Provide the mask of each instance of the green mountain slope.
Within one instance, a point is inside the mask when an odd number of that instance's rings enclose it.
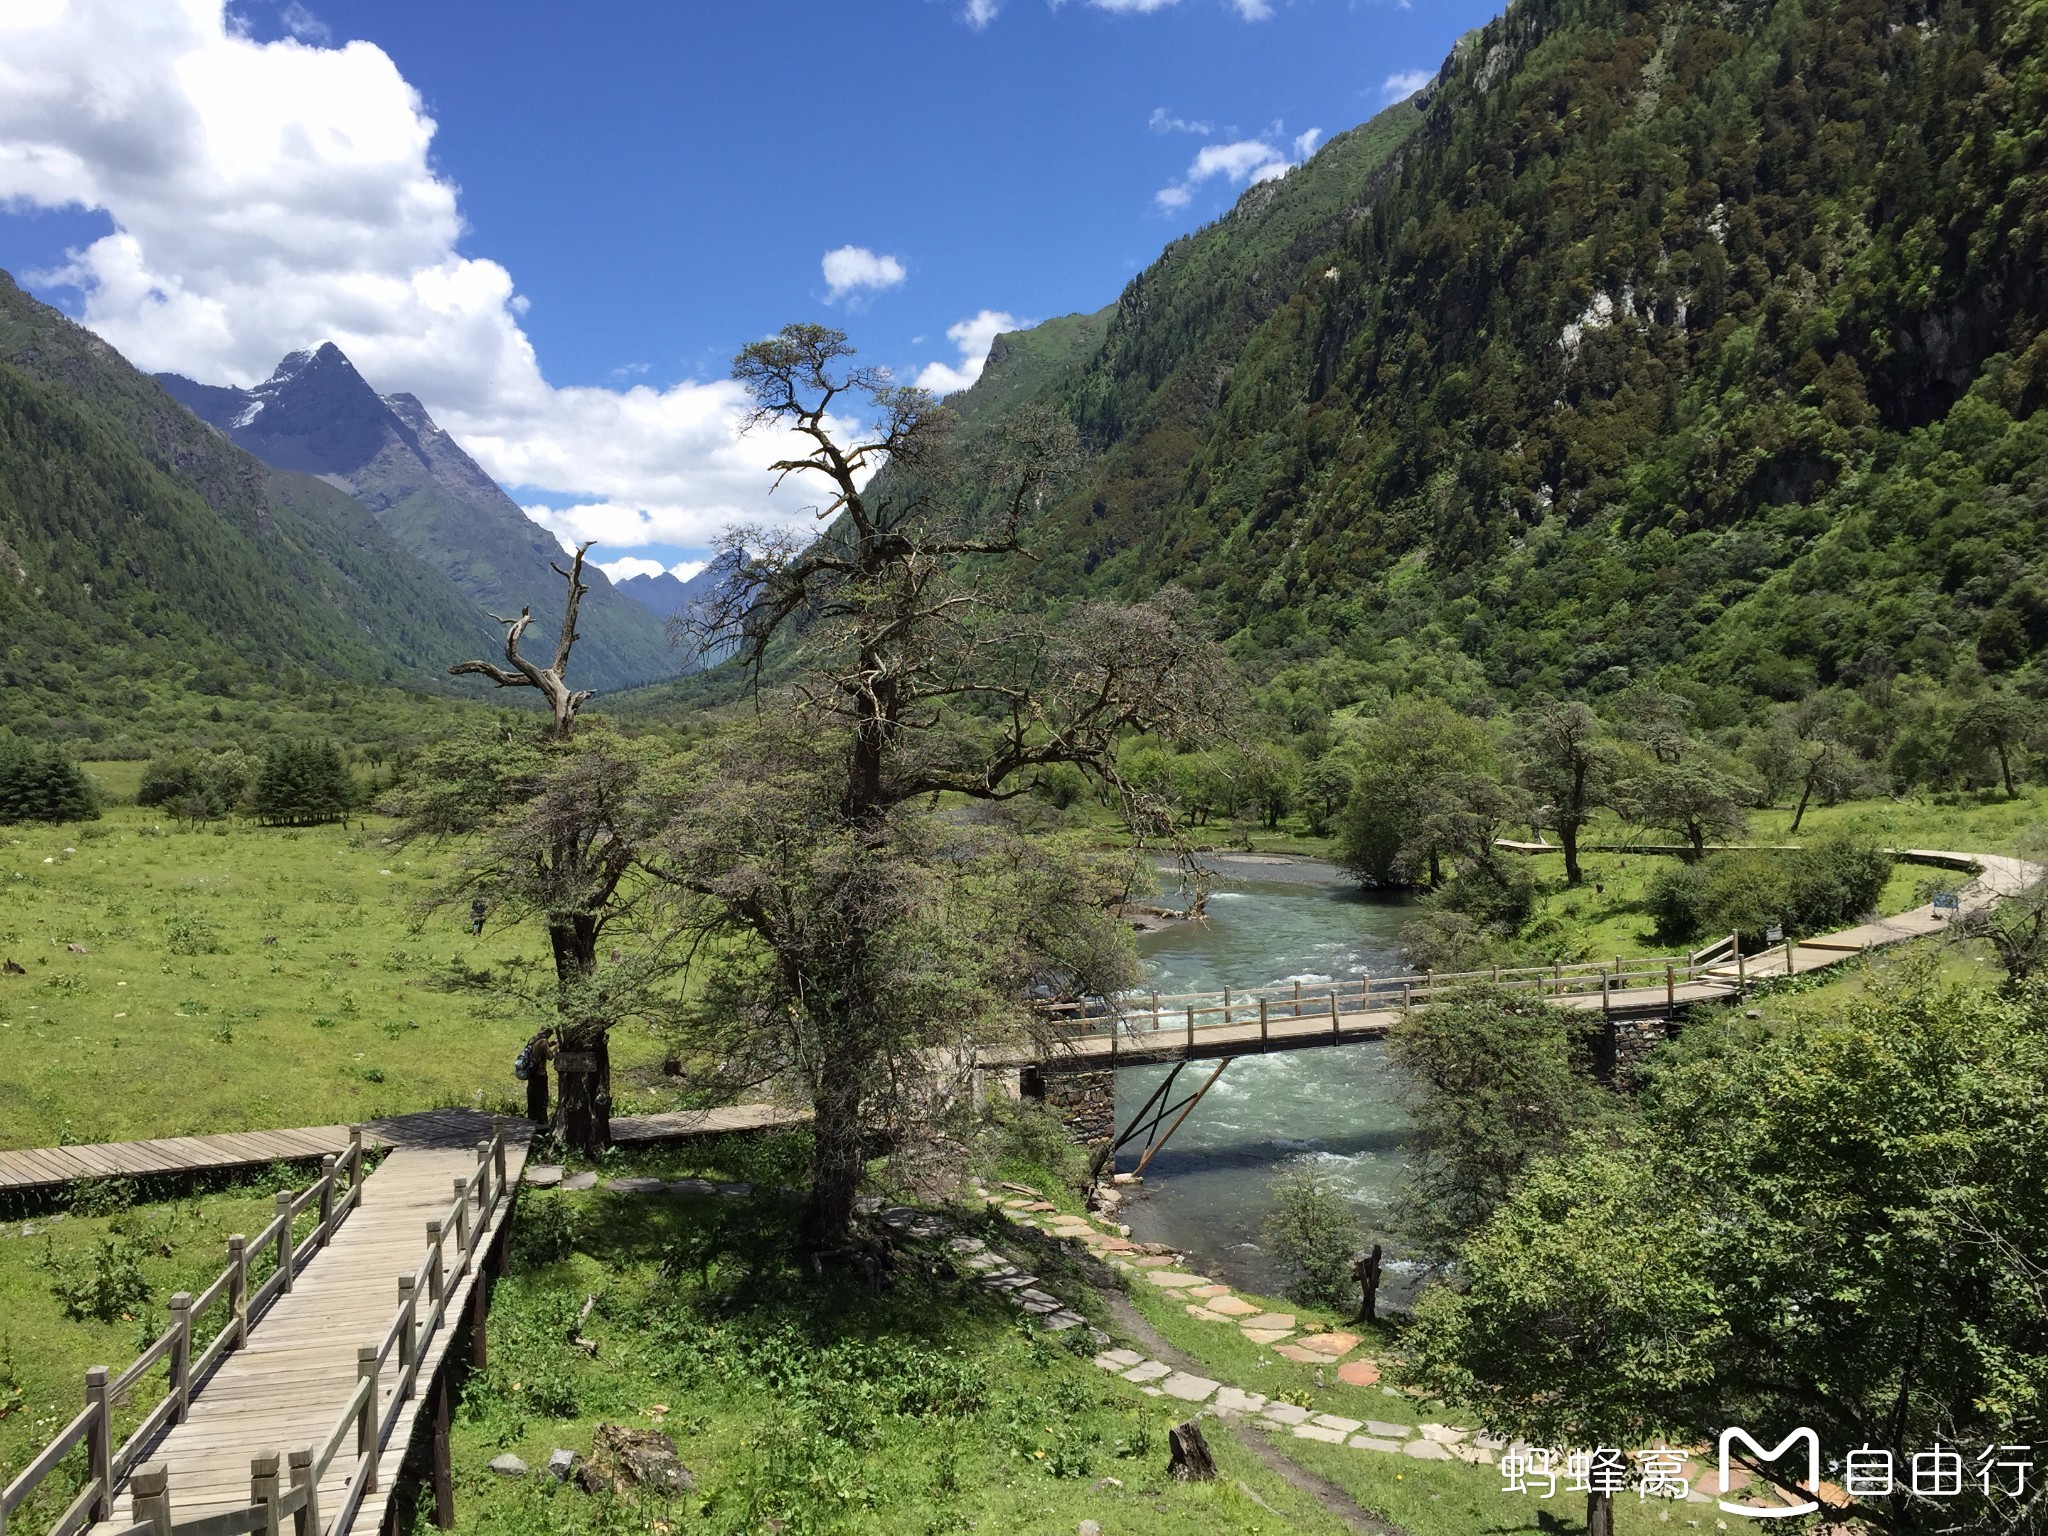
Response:
[[[98,735],[131,717],[153,690],[224,693],[257,680],[295,674],[339,680],[435,685],[448,660],[490,642],[490,621],[444,578],[412,559],[352,499],[312,478],[270,469],[220,439],[90,334],[0,279],[0,607],[6,626],[0,722],[46,734]]]
[[[1269,670],[1297,661],[1361,686],[1601,691],[1652,674],[1725,691],[1730,707],[1890,671],[2026,668],[2048,631],[2048,341],[2043,236],[2048,230],[2048,6],[1877,1],[1711,5],[1676,0],[1521,0],[1456,51],[1423,105],[1366,125],[1167,253],[1123,292],[1099,352],[1044,386],[1101,452],[1039,536],[1040,577],[1053,592],[1139,591],[1173,578],[1206,593],[1241,651]]]

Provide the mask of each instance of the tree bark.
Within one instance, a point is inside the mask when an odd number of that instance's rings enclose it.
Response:
[[[1788,835],[1797,835],[1810,799],[1814,782],[1810,776],[1803,781],[1801,795],[1795,811],[1795,816],[1790,826]]]
[[[824,1080],[814,1096],[813,1151],[811,1162],[811,1188],[800,1223],[799,1240],[804,1250],[816,1255],[845,1249],[851,1232],[854,1202],[864,1173],[865,1160],[860,1117],[861,1085],[866,1075],[857,1064],[835,1056],[827,1060]]]
[[[608,1038],[601,1029],[569,1032],[558,1060],[559,1097],[558,1130],[563,1142],[581,1156],[594,1159],[610,1146],[610,1108]]]
[[[1214,1480],[1218,1474],[1198,1419],[1192,1419],[1169,1430],[1170,1461],[1168,1472],[1175,1480],[1183,1482]]]
[[[1559,826],[1560,839],[1563,849],[1568,886],[1577,886],[1583,884],[1583,875],[1580,863],[1578,848],[1579,826],[1575,823]]]
[[[1611,1492],[1589,1491],[1587,1497],[1587,1536],[1613,1536],[1613,1513]]]
[[[1357,1261],[1354,1272],[1361,1286],[1362,1296],[1358,1320],[1364,1322],[1376,1322],[1376,1309],[1377,1293],[1383,1273],[1383,1246],[1375,1242],[1368,1254]]]
[[[559,1092],[557,1129],[564,1142],[581,1156],[596,1157],[610,1146],[609,1118],[611,1105],[607,1019],[586,1016],[563,1019],[558,1032],[557,1060]],[[587,1008],[589,1001],[575,990],[595,975],[597,932],[595,920],[583,913],[554,917],[548,924],[563,1008]]]

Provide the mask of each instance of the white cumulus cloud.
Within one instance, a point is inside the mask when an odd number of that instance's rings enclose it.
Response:
[[[926,364],[917,377],[916,384],[941,396],[952,394],[970,387],[982,373],[992,341],[1000,333],[1027,328],[1036,322],[1021,319],[1005,311],[983,309],[975,315],[949,326],[946,333],[959,349],[960,359],[956,366],[936,361]]]
[[[977,30],[983,29],[993,22],[998,12],[997,0],[967,0],[963,13],[963,18],[969,26]]]
[[[1184,119],[1162,106],[1154,109],[1148,120],[1148,127],[1156,133],[1182,132],[1207,137],[1213,130],[1213,125],[1206,120]]]
[[[1286,148],[1273,141],[1280,131],[1276,124],[1269,136],[1202,146],[1184,176],[1155,192],[1155,205],[1163,211],[1174,211],[1186,207],[1202,184],[1219,179],[1235,187],[1281,178],[1312,151],[1322,135],[1314,128],[1296,136]]]
[[[1434,78],[1435,72],[1427,69],[1414,69],[1390,74],[1382,84],[1382,98],[1389,103],[1404,99],[1420,90]]]
[[[885,290],[905,282],[908,274],[900,260],[892,255],[880,255],[863,247],[848,245],[828,251],[821,260],[821,269],[829,287],[828,302],[836,301],[852,293]]]
[[[464,252],[456,191],[429,158],[435,125],[389,56],[367,42],[323,46],[317,27],[294,15],[298,35],[265,44],[250,39],[217,0],[7,0],[0,4],[0,203],[104,210],[114,227],[44,279],[74,284],[83,296],[83,320],[140,367],[246,386],[266,378],[284,353],[333,340],[379,390],[414,392],[499,481],[555,494],[649,531],[619,543],[703,546],[733,520],[801,520],[803,498],[792,490],[769,502],[767,466],[784,446],[771,437],[738,435],[744,395],[731,380],[686,381],[667,388],[551,387],[519,322],[526,303],[500,263]],[[556,532],[575,516],[549,514]]]

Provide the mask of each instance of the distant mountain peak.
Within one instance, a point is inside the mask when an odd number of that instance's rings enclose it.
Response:
[[[556,542],[503,491],[410,393],[378,394],[336,345],[327,342],[288,354],[265,382],[247,390],[202,385],[174,374],[157,376],[171,396],[245,450],[276,467],[312,474],[348,491],[412,553],[439,569],[489,612],[511,612],[530,605],[545,628],[559,621],[561,583],[548,564],[556,555]],[[603,573],[589,567],[584,646],[577,653],[593,681],[608,688],[653,680],[675,671],[658,618],[641,605],[620,599]]]

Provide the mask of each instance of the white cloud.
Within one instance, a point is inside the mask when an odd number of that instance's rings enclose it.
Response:
[[[1209,121],[1184,119],[1171,113],[1163,106],[1154,109],[1148,120],[1148,126],[1155,133],[1181,132],[1207,137],[1213,130],[1213,125]]]
[[[628,556],[599,563],[599,567],[616,582],[636,576],[654,576],[667,572],[681,581],[687,581],[705,569],[709,563],[703,560],[683,561],[665,566],[658,560],[635,556]]]
[[[849,294],[864,291],[882,291],[906,281],[907,271],[899,259],[892,255],[880,255],[863,247],[848,245],[828,251],[821,260],[821,269],[829,287],[828,302],[835,302]]]
[[[1426,69],[1414,69],[1390,74],[1382,84],[1382,98],[1389,103],[1405,99],[1429,84],[1436,73]]]
[[[1268,136],[1203,146],[1183,177],[1155,192],[1155,204],[1163,211],[1176,211],[1189,205],[1196,189],[1205,183],[1219,178],[1236,187],[1281,178],[1298,162]],[[1320,129],[1311,129],[1295,137],[1291,143],[1295,156],[1304,159],[1320,139]],[[1270,132],[1275,136],[1281,131],[1277,123]]]
[[[963,14],[963,18],[969,26],[977,30],[987,27],[995,18],[998,12],[998,5],[995,0],[967,0]]]
[[[58,279],[82,290],[84,321],[142,368],[249,386],[267,377],[282,354],[332,339],[379,390],[413,392],[498,480],[628,514],[643,532],[614,546],[704,545],[733,520],[802,521],[805,498],[793,488],[769,502],[767,466],[783,446],[770,436],[739,437],[743,392],[729,380],[617,389],[549,386],[519,320],[525,305],[503,265],[464,253],[455,187],[432,168],[433,122],[388,55],[363,41],[326,48],[293,38],[261,45],[242,33],[216,0],[7,0],[0,4],[0,202],[106,210],[114,230],[71,254]],[[573,516],[548,516],[557,532]]]
[[[280,20],[285,29],[299,41],[317,44],[327,44],[331,39],[331,32],[328,26],[298,0],[291,0],[280,9]]]
[[[1086,0],[1094,8],[1113,13],[1124,14],[1150,14],[1177,4],[1179,0]]]
[[[1027,328],[1036,322],[1020,319],[1008,312],[985,309],[948,327],[947,335],[959,349],[961,362],[956,366],[936,361],[926,365],[916,378],[916,384],[941,396],[955,393],[972,385],[982,373],[992,341],[1000,333]]]
[[[1242,19],[1248,22],[1264,21],[1273,15],[1273,9],[1268,0],[1230,0],[1230,4]]]

